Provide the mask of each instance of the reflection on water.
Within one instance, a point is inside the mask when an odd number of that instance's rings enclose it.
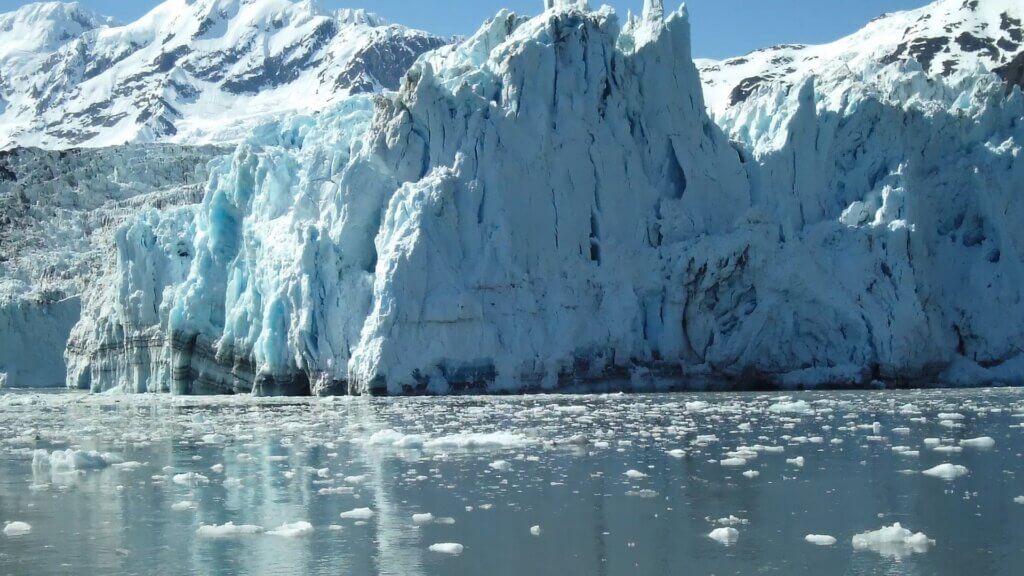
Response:
[[[1024,565],[1024,510],[1021,442],[1024,437],[1024,394],[1015,390],[798,394],[793,396],[733,394],[496,398],[291,400],[84,396],[76,394],[0,394],[0,522],[28,522],[30,534],[0,537],[0,574],[302,574],[473,575],[554,574],[1010,575]],[[852,536],[898,523],[935,541],[918,550],[891,543],[855,551]],[[291,538],[260,534],[208,539],[196,534],[199,526],[252,525],[269,531],[297,520],[312,523],[313,532]],[[948,481],[919,473],[944,462],[966,467],[968,474]],[[707,537],[714,528],[737,529],[738,541],[728,546]],[[837,537],[835,546],[816,546],[804,540],[809,533]],[[459,556],[430,551],[438,543],[462,544]],[[364,508],[374,511],[369,519],[341,518],[344,512]],[[965,442],[983,436],[995,442]]]

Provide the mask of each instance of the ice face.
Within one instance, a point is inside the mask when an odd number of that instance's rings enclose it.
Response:
[[[168,390],[178,393],[247,392],[274,394],[499,392],[618,383],[631,389],[656,389],[674,384],[762,382],[777,386],[1024,382],[1024,308],[1021,304],[1020,232],[1024,96],[985,72],[946,78],[904,61],[858,69],[834,80],[813,76],[768,90],[716,117],[733,141],[707,116],[699,77],[690,57],[688,16],[682,10],[666,16],[660,2],[647,2],[643,16],[622,23],[609,8],[591,10],[581,2],[552,2],[541,16],[522,18],[504,10],[466,41],[428,53],[414,63],[398,93],[350,98],[315,118],[297,117],[262,127],[215,168],[197,212],[138,223],[142,241],[128,233],[110,287],[85,305],[91,326],[81,348],[95,351],[118,326],[146,326],[147,351],[119,368],[83,357],[74,374],[88,374],[93,389]],[[187,260],[170,265],[175,234],[192,239]],[[804,406],[779,403],[781,413],[812,415]]]
[[[689,26],[682,13],[620,27],[613,13],[561,6],[528,21],[505,12],[463,44],[430,54],[415,65],[401,93],[379,98],[352,98],[319,119],[297,119],[261,129],[213,172],[203,205],[195,219],[195,253],[187,277],[168,295],[166,334],[171,390],[181,393],[238,390],[268,393],[343,391],[447,391],[453,387],[553,387],[571,375],[597,379],[616,375],[635,360],[651,364],[686,353],[679,326],[657,310],[668,307],[681,314],[665,286],[683,258],[683,244],[708,233],[724,233],[749,202],[749,184],[736,154],[704,113],[697,74],[689,57]],[[121,270],[150,269],[149,256],[123,251]],[[129,389],[161,389],[153,368]]]
[[[205,162],[224,151],[211,147],[188,147],[157,145],[60,152],[21,148],[0,153],[0,372],[9,387],[40,387],[63,386],[67,380],[63,349],[67,346],[71,330],[81,317],[82,292],[99,288],[99,277],[116,273],[111,240],[120,225],[152,210],[172,216],[176,206],[198,202],[202,197],[202,185],[206,178]],[[90,343],[95,347],[110,344],[117,331],[112,328],[109,334]],[[136,267],[135,277],[157,272]],[[74,357],[79,350],[73,342],[69,354]]]

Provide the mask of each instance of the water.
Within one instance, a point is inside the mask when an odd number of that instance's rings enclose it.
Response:
[[[562,575],[566,574],[1017,575],[1024,560],[1024,505],[1013,500],[1024,494],[1024,391],[1014,390],[797,394],[788,400],[778,395],[732,394],[498,398],[281,400],[11,394],[0,396],[0,522],[25,521],[33,528],[26,536],[0,536],[0,574],[224,574]],[[898,523],[935,541],[933,545],[854,550],[852,536]],[[295,521],[309,521],[313,532],[291,538],[262,534],[213,539],[196,534],[201,525],[246,524],[270,530]],[[67,471],[43,454],[71,447],[112,454],[89,462],[95,469]],[[993,438],[995,447],[936,452],[924,439],[937,438],[947,447],[981,435]],[[970,473],[949,481],[919,473],[944,462],[964,466]],[[739,540],[728,546],[707,537],[730,516]],[[825,547],[804,542],[807,534],[833,535],[838,543]],[[454,556],[430,551],[438,543],[461,543],[463,553]],[[369,520],[343,519],[340,514],[363,507],[374,511]],[[417,526],[412,515],[431,513],[435,521]],[[744,466],[723,466],[719,460],[745,458]],[[194,508],[172,509],[180,502],[194,502]],[[804,467],[787,461],[803,456]],[[893,450],[900,445],[920,455]]]

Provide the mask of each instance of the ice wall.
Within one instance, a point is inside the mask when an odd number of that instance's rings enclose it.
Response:
[[[206,163],[222,151],[214,147],[128,146],[100,150],[48,151],[36,149],[16,149],[0,152],[0,344],[0,372],[7,373],[7,385],[29,387],[64,385],[66,368],[63,356],[73,326],[78,322],[82,292],[94,289],[100,276],[115,273],[112,238],[120,225],[149,210],[169,210],[176,205],[197,203],[202,197],[202,184],[206,178]],[[105,349],[120,356],[122,343]]]
[[[58,300],[41,298],[0,300],[0,388],[47,388],[64,386],[66,380],[65,367],[62,356],[69,332],[79,319],[80,301],[76,297]]]
[[[649,1],[642,14],[621,22],[610,9],[590,10],[583,2],[552,2],[534,19],[502,12],[467,41],[426,54],[412,68],[398,93],[352,98],[316,118],[295,118],[262,128],[214,168],[196,218],[148,216],[119,238],[117,272],[85,304],[90,331],[81,332],[73,384],[183,393],[391,393],[541,390],[616,382],[625,387],[772,386],[1022,383],[1019,228],[1024,98],[985,73],[957,86],[900,61],[882,70],[885,82],[827,85],[812,80],[760,96],[722,122],[734,142],[708,117],[689,49],[689,24],[684,10],[666,14],[660,2]],[[92,351],[123,326],[147,336],[146,355],[109,369]],[[176,239],[192,239],[188,257],[173,257]]]

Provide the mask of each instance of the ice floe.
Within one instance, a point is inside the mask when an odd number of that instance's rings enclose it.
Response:
[[[855,535],[852,540],[853,547],[857,550],[870,550],[888,557],[903,557],[918,553],[925,553],[935,542],[921,532],[915,533],[905,528],[898,522],[893,525]]]

